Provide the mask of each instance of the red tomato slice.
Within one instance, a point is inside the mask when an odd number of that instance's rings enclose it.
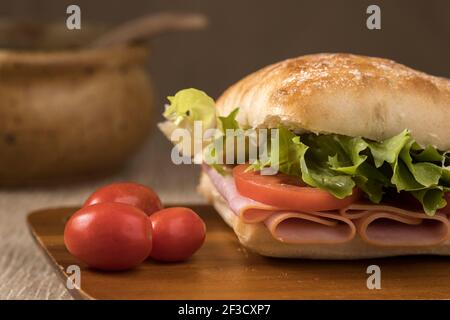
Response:
[[[242,195],[257,201],[270,205],[285,209],[304,211],[319,211],[334,210],[346,207],[357,200],[361,194],[359,189],[355,188],[352,195],[343,199],[338,199],[326,191],[316,188],[310,187],[305,184],[298,178],[280,173],[273,175],[261,175],[260,172],[254,171],[244,172],[249,165],[239,165],[233,168],[233,174],[238,192]]]

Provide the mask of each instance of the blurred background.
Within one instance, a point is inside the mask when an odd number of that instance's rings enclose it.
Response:
[[[31,210],[47,206],[79,205],[93,189],[107,182],[118,180],[132,180],[150,185],[159,192],[164,202],[193,203],[203,201],[195,192],[199,168],[192,165],[175,166],[170,159],[171,146],[153,124],[160,119],[167,96],[182,88],[191,87],[201,88],[215,98],[230,85],[249,73],[271,63],[291,57],[318,52],[345,52],[389,58],[434,75],[450,77],[450,0],[392,0],[388,1],[344,0],[337,1],[327,0],[282,0],[278,1],[246,0],[209,1],[205,0],[135,0],[123,1],[115,0],[77,1],[55,0],[1,0],[0,5],[0,19],[12,21],[32,21],[36,23],[54,23],[70,36],[74,33],[88,33],[91,25],[101,25],[104,30],[149,13],[166,12],[191,12],[204,14],[210,20],[207,29],[161,35],[151,40],[151,53],[145,64],[154,86],[153,118],[147,120],[152,124],[149,135],[122,169],[107,177],[75,183],[66,183],[50,187],[2,188],[0,192],[0,235],[9,239],[0,246],[0,252],[10,257],[1,260],[0,270],[7,270],[0,274],[0,297],[22,297],[41,298],[43,294],[53,298],[65,297],[65,291],[54,290],[53,275],[46,269],[41,270],[42,279],[37,282],[24,281],[41,262],[41,257],[29,248],[29,239],[24,230],[24,217]],[[65,26],[67,16],[66,9],[72,3],[81,7],[81,30],[68,31]],[[366,8],[374,3],[381,7],[381,30],[367,30],[366,25]],[[1,129],[5,145],[17,142],[21,139]],[[1,65],[4,56],[0,52],[0,90],[2,79],[8,83],[9,79]],[[3,33],[0,37],[1,49],[8,49],[7,39],[12,33]],[[0,159],[9,155],[6,147],[0,150]],[[15,257],[19,249],[28,254],[26,258]],[[7,128],[11,123],[0,119],[0,123]],[[47,95],[57,95],[56,91],[49,91]],[[111,141],[110,148],[114,148],[115,141]],[[10,106],[9,101],[0,108]],[[3,89],[7,91],[9,87],[3,84]],[[64,102],[60,108],[64,111]]]
[[[148,13],[166,11],[204,13],[209,19],[210,25],[205,31],[165,35],[153,40],[151,63],[149,64],[162,105],[165,96],[183,87],[192,86],[201,88],[216,97],[228,86],[245,75],[263,66],[289,57],[318,52],[349,52],[390,58],[435,75],[450,76],[450,40],[450,2],[446,0],[393,0],[389,1],[357,0],[282,0],[278,1],[256,0],[236,0],[218,1],[196,0],[132,0],[126,2],[117,0],[76,1],[56,0],[16,0],[0,2],[0,16],[11,18],[30,18],[43,21],[58,21],[64,28],[66,16],[65,11],[68,4],[78,4],[82,11],[82,25],[91,22],[103,22],[111,26]],[[366,28],[366,8],[371,4],[379,4],[382,12],[382,30],[372,30]]]

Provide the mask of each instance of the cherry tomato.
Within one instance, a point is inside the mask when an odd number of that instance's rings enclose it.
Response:
[[[188,208],[175,207],[161,210],[150,216],[153,228],[153,248],[150,256],[156,260],[169,262],[182,261],[187,259],[195,253],[202,245],[204,241],[206,232],[206,227],[204,222],[195,212]]]
[[[153,213],[162,209],[163,207],[157,194],[150,188],[140,184],[134,183],[114,183],[104,186],[96,191],[88,198],[83,207],[99,203],[110,202],[115,202],[127,204],[134,206],[144,211],[147,215],[151,215]]]
[[[299,178],[280,173],[273,175],[262,175],[256,171],[250,171],[246,172],[247,165],[239,165],[233,168],[233,174],[238,192],[242,195],[257,201],[270,205],[285,209],[311,211],[320,211],[333,210],[343,208],[356,201],[361,195],[359,189],[355,188],[352,195],[343,199],[338,199],[326,191],[308,186],[302,182]]]
[[[122,270],[131,268],[137,265],[146,259],[150,254],[152,247],[152,227],[147,215],[139,209],[130,205],[110,202],[92,205],[81,209],[71,216],[65,227],[64,236],[64,240],[66,247],[70,253],[91,267],[104,270]]]

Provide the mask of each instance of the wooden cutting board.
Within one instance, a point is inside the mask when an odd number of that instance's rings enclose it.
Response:
[[[234,234],[210,206],[193,206],[192,208],[204,218],[208,229],[205,245],[188,262],[167,264],[159,263],[149,260],[133,270],[122,272],[102,272],[90,269],[70,255],[63,244],[63,232],[65,221],[77,208],[47,209],[31,213],[28,217],[28,223],[33,236],[55,270],[66,284],[68,275],[66,271],[70,265],[80,265],[80,289],[70,289],[71,293],[74,297],[84,299],[450,299],[450,258],[426,256],[350,261],[325,261],[277,259],[261,257],[241,247]],[[368,289],[366,283],[369,276],[366,272],[368,266],[376,264],[381,268],[381,289]]]

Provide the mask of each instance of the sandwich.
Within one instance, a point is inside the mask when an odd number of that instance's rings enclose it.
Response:
[[[182,90],[170,98],[163,115],[166,120],[158,125],[164,134],[176,144],[175,149],[183,157],[201,165],[202,171],[198,189],[234,231],[243,246],[264,256],[323,259],[355,259],[420,254],[450,255],[450,197],[450,80],[425,74],[387,59],[346,54],[313,54],[286,60],[266,67],[249,75],[230,87],[215,101],[202,91],[193,88]],[[265,152],[250,155],[247,150],[241,158],[235,154],[238,137],[244,137],[244,146],[255,144]],[[194,135],[198,121],[202,124],[201,138],[175,134],[179,128]],[[224,132],[239,132],[230,139]],[[270,134],[270,138],[262,139],[262,132]],[[262,147],[261,140],[270,141]]]

